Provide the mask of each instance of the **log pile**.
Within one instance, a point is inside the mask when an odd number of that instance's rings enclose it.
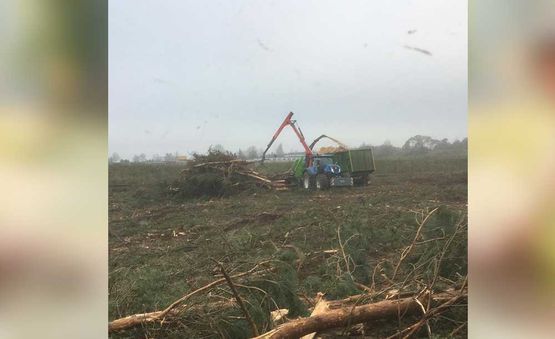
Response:
[[[198,163],[191,166],[182,171],[182,176],[194,175],[194,174],[208,171],[221,173],[224,178],[235,182],[239,180],[238,176],[257,185],[276,190],[287,190],[296,185],[294,177],[289,172],[277,174],[272,176],[265,175],[252,169],[252,166],[256,161],[251,161],[236,159],[232,160],[218,161]]]

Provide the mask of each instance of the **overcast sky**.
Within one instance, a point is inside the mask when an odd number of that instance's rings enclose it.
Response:
[[[361,1],[303,1],[295,0],[255,1],[109,0],[109,64],[110,77],[109,124],[110,152],[116,152],[125,157],[140,153],[153,154],[203,152],[211,145],[221,144],[232,151],[252,145],[263,148],[288,112],[293,111],[307,139],[311,140],[324,133],[341,140],[352,147],[363,143],[380,144],[387,140],[398,146],[415,134],[452,139],[467,137],[467,0]],[[276,144],[283,143],[285,151],[301,148],[294,134],[287,129]],[[430,55],[407,46],[429,51]]]

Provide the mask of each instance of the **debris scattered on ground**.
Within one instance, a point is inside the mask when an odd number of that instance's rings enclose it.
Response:
[[[191,302],[193,297],[203,297],[204,309],[209,308],[211,317],[226,313],[231,309],[239,310],[248,322],[252,336],[256,338],[295,338],[312,339],[322,333],[334,334],[336,330],[345,331],[350,326],[351,335],[365,335],[365,324],[379,320],[398,319],[400,314],[409,321],[406,325],[399,325],[391,338],[413,336],[425,329],[432,336],[430,321],[451,310],[455,306],[464,306],[467,299],[467,277],[457,275],[447,278],[442,276],[447,258],[457,251],[465,241],[466,227],[465,219],[461,218],[450,235],[419,242],[423,235],[422,231],[439,208],[429,211],[423,211],[416,217],[419,225],[413,239],[397,258],[386,259],[390,268],[387,275],[385,271],[379,270],[384,282],[378,287],[375,282],[375,276],[380,265],[376,266],[372,275],[372,286],[366,286],[355,281],[353,276],[352,259],[345,251],[344,247],[350,239],[342,242],[338,227],[338,249],[324,250],[320,254],[330,255],[337,258],[338,276],[348,276],[363,293],[336,300],[328,300],[323,293],[318,293],[310,303],[314,306],[308,317],[286,317],[290,310],[277,307],[277,303],[273,300],[268,286],[259,285],[256,281],[271,281],[273,286],[279,286],[280,282],[273,280],[278,276],[283,276],[284,261],[272,258],[260,262],[247,271],[230,275],[222,262],[213,260],[223,277],[215,280],[181,297],[162,310],[146,313],[136,314],[113,320],[108,326],[111,333],[150,323],[171,324],[176,320],[192,315],[202,307]],[[307,257],[300,250],[292,245],[282,245],[281,248],[292,248],[298,252],[298,257]],[[223,287],[217,287],[227,283],[229,290],[222,294]],[[218,295],[218,302],[214,303],[210,298]],[[253,299],[252,291],[257,293],[259,300]],[[421,252],[417,255],[412,255],[418,247]],[[418,265],[414,260],[425,261]],[[297,271],[302,270],[299,264]]]

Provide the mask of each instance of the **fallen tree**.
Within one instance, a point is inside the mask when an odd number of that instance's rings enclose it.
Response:
[[[339,308],[323,312],[318,312],[306,318],[302,318],[290,321],[256,338],[257,339],[299,338],[312,333],[316,333],[336,328],[340,328],[355,324],[397,317],[401,315],[414,314],[421,312],[422,301],[415,297],[392,300],[384,300],[376,303],[372,303],[358,306],[338,306],[343,304],[342,300],[328,303],[330,308],[334,305]],[[446,292],[420,297],[424,300],[429,300],[434,303],[439,303],[443,302],[438,308],[439,310],[434,312],[435,308],[433,308],[429,311],[434,315],[448,308],[448,306],[467,298],[467,290],[459,291]]]
[[[132,315],[110,321],[108,328],[109,332],[124,330],[141,324],[162,321],[167,317],[175,316],[181,312],[177,308],[187,300],[196,295],[209,290],[219,285],[226,283],[227,281],[226,276],[210,283],[187,294],[175,301],[163,310]],[[256,265],[248,271],[236,274],[230,277],[234,279],[250,275],[256,274],[261,271],[258,269],[269,262],[265,261]]]

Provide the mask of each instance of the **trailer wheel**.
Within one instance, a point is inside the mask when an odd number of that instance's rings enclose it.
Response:
[[[313,178],[308,174],[310,173],[305,172],[303,178],[303,188],[307,190],[311,189],[313,186]]]
[[[361,186],[367,186],[368,184],[369,176],[367,175],[362,175],[360,181],[361,179]]]
[[[316,188],[319,190],[324,190],[328,189],[330,185],[329,180],[329,179],[326,175],[322,174],[319,174],[316,178]]]
[[[353,178],[354,184],[354,186],[367,186],[368,184],[368,175],[362,175]]]

